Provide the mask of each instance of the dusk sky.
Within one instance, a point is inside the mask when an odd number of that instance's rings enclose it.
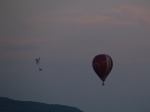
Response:
[[[150,30],[150,0],[1,0],[0,3],[0,96],[23,101],[32,101],[50,104],[55,104],[66,105],[76,107],[86,112],[150,112]],[[112,59],[114,64],[112,70],[107,78],[105,82],[105,86],[102,86],[102,82],[93,70],[92,63],[93,57],[99,54],[108,54]],[[35,59],[40,57],[41,59],[39,65],[36,65]],[[37,69],[43,68],[42,73]]]

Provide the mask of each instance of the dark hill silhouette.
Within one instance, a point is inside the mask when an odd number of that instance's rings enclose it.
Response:
[[[4,97],[0,97],[0,112],[84,112],[75,107],[66,106],[62,105],[54,104],[48,104],[36,102],[28,101],[22,101],[14,100]]]

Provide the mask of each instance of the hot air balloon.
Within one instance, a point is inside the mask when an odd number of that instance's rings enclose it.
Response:
[[[93,68],[95,72],[102,81],[103,81],[102,85],[104,85],[104,82],[107,77],[111,71],[113,66],[113,62],[110,56],[105,54],[100,54],[96,56],[95,56],[92,63]]]

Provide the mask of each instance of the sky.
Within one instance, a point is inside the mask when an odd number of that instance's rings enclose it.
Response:
[[[27,0],[1,0],[0,3],[0,79],[0,96],[23,101],[32,101],[50,104],[58,104],[76,107],[86,112],[150,112],[150,89],[149,87],[150,69],[149,65],[150,61],[150,36],[150,0],[107,0],[103,1],[97,0]],[[105,86],[102,86],[102,82],[94,72],[92,66],[92,59],[99,54],[108,54],[113,59],[113,68],[105,82]],[[39,66],[35,64],[35,59],[40,57],[41,58]],[[41,72],[37,71],[40,67],[44,70]]]

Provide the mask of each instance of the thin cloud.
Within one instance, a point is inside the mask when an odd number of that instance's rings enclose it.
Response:
[[[131,25],[135,23],[133,21],[129,21],[121,20],[117,18],[112,16],[96,15],[89,15],[91,14],[87,15],[86,14],[84,15],[85,14],[77,16],[76,17],[66,16],[57,17],[55,18],[54,16],[52,17],[44,15],[46,16],[39,16],[24,20],[24,24],[26,24],[33,27],[41,27],[41,26],[46,24],[47,25],[48,25],[53,22],[71,23],[73,24],[80,25]]]
[[[139,23],[143,23],[149,26],[150,28],[150,14],[148,10],[143,8],[141,8],[134,6],[133,6],[124,5],[120,6],[113,11],[121,15],[121,16],[125,15],[123,16],[127,16],[131,18],[132,17],[134,21],[137,21]]]
[[[73,10],[67,11],[69,10],[61,10],[51,11],[41,12],[25,20],[24,21],[25,24],[36,27],[40,27],[43,25],[50,25],[50,23],[60,22],[65,23],[70,23],[78,25],[118,25],[127,26],[135,25],[139,23],[143,23],[149,26],[150,28],[150,15],[148,12],[148,10],[141,8],[133,6],[131,6],[123,5],[109,11],[109,14],[104,13],[100,14],[88,14],[81,11]]]
[[[60,21],[74,23],[82,25],[98,25],[96,24],[101,25],[130,25],[134,23],[130,21],[118,20],[120,19],[116,18],[111,16],[95,15],[82,15],[84,16],[80,16],[75,18],[63,18],[59,19]]]
[[[63,21],[66,16],[68,17],[68,15],[75,15],[80,13],[79,11],[73,10],[53,10],[55,11],[50,11],[40,12],[35,14],[30,17],[23,20],[23,24],[26,25],[30,26],[31,27],[40,27],[44,25],[49,25],[50,23],[57,22],[66,22],[64,21]]]
[[[40,44],[47,42],[45,40],[41,39],[32,39],[34,38],[30,39],[24,39],[26,38],[22,39],[8,39],[10,40],[6,39],[1,40],[0,44],[1,48],[5,50],[9,50],[14,49],[12,50],[17,49],[15,50],[19,49],[23,49],[21,48],[25,49],[26,48],[27,49],[32,47],[33,48],[37,46],[38,45],[42,45]]]

